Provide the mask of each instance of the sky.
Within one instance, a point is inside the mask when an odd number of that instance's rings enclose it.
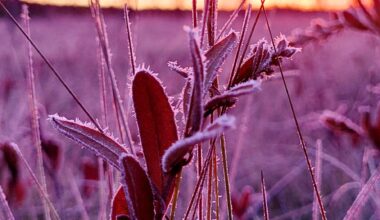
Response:
[[[340,10],[348,8],[355,0],[266,0],[266,7],[273,7],[288,8],[306,10]],[[121,0],[100,0],[102,6],[107,7],[121,7],[127,2],[133,8],[141,10],[144,9],[163,9],[167,10],[176,9],[190,9],[192,0]],[[67,5],[74,6],[87,6],[89,1],[90,0],[23,0],[23,1],[31,3],[45,4],[63,6]],[[219,5],[218,6],[220,9],[231,10],[235,9],[239,4],[241,0],[219,0]],[[260,0],[250,0],[254,8],[259,8],[260,4]],[[203,0],[198,0],[200,9],[202,6]],[[365,2],[370,2],[370,0],[362,0]]]

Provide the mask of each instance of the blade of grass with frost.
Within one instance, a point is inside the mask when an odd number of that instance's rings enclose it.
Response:
[[[347,212],[345,218],[344,216],[344,220],[352,220],[359,219],[360,212],[363,207],[366,203],[368,199],[371,195],[371,191],[375,189],[376,184],[379,183],[380,179],[380,169],[377,169],[371,177],[363,187],[357,196],[355,200]]]
[[[217,27],[217,16],[218,12],[217,10],[218,0],[210,0],[209,3],[210,5],[208,9],[209,9],[207,22],[207,26],[208,40],[209,46],[213,46],[215,43],[215,35]]]
[[[132,41],[131,29],[131,25],[129,17],[128,3],[126,3],[124,7],[124,16],[126,27],[128,41],[129,53],[130,61],[133,75],[137,74],[136,73],[136,58]]]
[[[205,59],[199,46],[199,42],[196,31],[189,28],[184,29],[187,31],[189,35],[190,45],[190,49],[192,61],[193,69],[193,73],[192,92],[187,120],[185,132],[185,136],[189,136],[196,132],[200,130],[202,124],[203,118],[203,98],[202,100],[203,89],[204,67]]]
[[[136,74],[132,82],[132,86],[133,100],[140,137],[149,176],[154,184],[167,202],[168,203],[171,197],[172,189],[174,182],[168,180],[173,180],[172,176],[162,172],[161,166],[161,161],[165,151],[175,142],[178,140],[177,127],[175,123],[174,113],[168,97],[165,92],[163,87],[158,79],[152,73],[147,70],[139,70]]]
[[[45,201],[49,207],[50,209],[51,214],[51,218],[55,220],[59,220],[60,218],[57,211],[54,206],[49,197],[48,194],[45,193],[42,186],[39,182],[32,169],[24,156],[21,152],[20,149],[17,144],[13,143],[10,143],[11,147],[14,149],[17,154],[21,159],[26,167],[34,182],[40,195]]]
[[[191,136],[178,141],[171,146],[169,148],[165,153],[162,159],[162,163],[164,172],[169,172],[178,166],[181,166],[181,164],[184,160],[184,157],[193,150],[194,146],[199,143],[203,142],[216,137],[222,133],[234,127],[234,118],[229,116],[223,115],[217,119],[211,124],[207,126],[204,130],[196,133]]]
[[[207,94],[212,84],[216,78],[218,72],[220,68],[225,61],[228,56],[232,51],[235,47],[237,42],[238,37],[236,32],[232,32],[223,39],[218,42],[205,53],[206,61],[207,59],[206,68],[206,74],[204,78],[204,96]]]
[[[235,103],[237,98],[241,96],[250,94],[261,89],[261,81],[251,80],[250,81],[236,85],[236,86],[226,91],[220,95],[215,96],[211,99],[205,104],[205,108],[204,115],[205,117],[209,115],[216,109],[220,107],[230,107]]]
[[[120,165],[122,168],[122,179],[121,179],[128,206],[128,212],[132,220],[133,219],[155,219],[154,208],[154,201],[153,190],[151,185],[150,180],[145,171],[134,157],[124,154],[120,158]]]
[[[94,152],[96,155],[101,157],[111,164],[116,168],[120,170],[118,160],[119,156],[123,153],[127,153],[127,150],[113,138],[99,132],[90,124],[85,124],[79,121],[73,121],[56,115],[49,116],[49,120],[57,130],[71,139],[75,141]]]
[[[120,186],[117,190],[115,194],[112,199],[111,204],[112,204],[111,209],[111,220],[117,220],[118,218],[118,216],[129,216],[128,207],[128,206],[125,193],[122,186]]]
[[[0,187],[0,207],[3,213],[3,217],[4,217],[9,220],[13,220],[15,219],[11,210],[6,199],[5,195],[1,186]]]
[[[251,4],[248,4],[248,6],[246,10],[243,22],[241,29],[241,33],[239,37],[239,41],[238,46],[235,57],[233,63],[232,69],[229,78],[228,83],[228,87],[230,87],[233,80],[235,76],[235,73],[236,69],[239,69],[238,62],[239,56],[244,56],[244,52],[243,55],[240,55],[240,51],[243,45],[244,37],[249,25],[248,25],[251,15]]]
[[[99,131],[103,132],[100,127],[99,125],[89,112],[80,101],[76,94],[72,91],[68,85],[64,80],[59,72],[55,69],[51,63],[44,55],[31,38],[21,26],[16,19],[9,11],[1,1],[0,0],[0,5],[1,7],[11,19],[12,21],[33,47],[35,49],[42,59],[57,78],[61,84],[62,85],[63,85],[66,90],[74,100],[79,106],[81,109],[86,115],[95,125]]]
[[[36,149],[37,155],[37,164],[38,170],[37,175],[46,194],[47,194],[46,180],[45,175],[43,163],[43,159],[40,135],[40,131],[39,116],[37,106],[35,86],[35,78],[33,64],[33,58],[32,45],[28,42],[28,69],[27,80],[28,94],[28,98],[30,109],[31,130],[33,143]],[[27,34],[30,36],[30,20],[28,6],[23,4],[22,9],[22,16],[26,29]],[[45,201],[43,201],[45,219],[49,220],[50,218],[49,209]]]
[[[95,21],[96,27],[103,52],[103,53],[108,70],[110,81],[111,79],[111,84],[113,96],[116,108],[116,115],[121,117],[121,124],[123,125],[126,136],[126,142],[131,151],[132,154],[136,154],[135,153],[129,129],[127,122],[126,114],[117,84],[116,77],[115,73],[112,67],[111,58],[111,53],[109,47],[107,32],[106,32],[104,19],[100,7],[99,0],[91,0],[90,5],[91,10],[93,17]],[[121,136],[122,140],[124,136],[122,129],[120,129]],[[119,119],[118,122],[120,124]]]
[[[302,149],[306,162],[312,183],[313,188],[318,200],[319,207],[322,219],[327,220],[326,213],[323,202],[315,177],[309,156],[307,151],[306,144],[304,140],[298,120],[295,110],[293,102],[285,79],[281,62],[277,62],[277,64],[281,73],[283,84],[285,91],[289,104],[294,122],[296,127],[296,129]],[[275,42],[272,31],[266,11],[264,7],[264,4],[265,0],[261,0],[264,15],[266,24],[271,40],[273,49],[275,54],[278,54],[277,51]]]
[[[209,5],[210,0],[205,0],[204,3],[204,7],[202,17],[202,22],[200,38],[200,48],[201,48],[205,49],[204,44],[204,36],[206,31],[208,16],[210,4]]]
[[[197,0],[192,0],[192,20],[193,28],[196,28],[198,25],[197,10]]]
[[[243,7],[246,1],[247,0],[242,0],[238,8],[231,14],[229,18],[225,23],[221,29],[216,40],[218,40],[223,36],[225,31],[231,26],[233,22],[237,17],[239,13]]]
[[[322,150],[322,140],[320,139],[318,139],[316,143],[315,167],[316,179],[318,185],[321,185],[322,177],[322,160],[321,156]],[[315,193],[314,192],[313,201],[313,208],[312,219],[314,220],[318,220],[319,218],[319,211],[317,197]]]

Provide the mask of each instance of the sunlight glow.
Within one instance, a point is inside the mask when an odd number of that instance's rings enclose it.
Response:
[[[304,10],[341,10],[346,9],[353,4],[354,0],[284,0],[267,0],[265,5],[269,8],[284,8]],[[112,7],[121,8],[127,2],[132,8],[140,10],[149,9],[171,10],[176,9],[186,10],[191,9],[191,0],[128,0],[130,1],[122,0],[100,0],[102,7]],[[25,2],[61,6],[79,6],[84,7],[88,6],[89,0],[22,0]],[[219,0],[218,8],[225,10],[234,10],[239,4],[241,0]],[[254,8],[259,8],[260,4],[260,0],[250,0]],[[198,3],[199,8],[203,8],[203,0],[198,0],[199,4]],[[364,2],[370,2],[370,0],[364,0]]]

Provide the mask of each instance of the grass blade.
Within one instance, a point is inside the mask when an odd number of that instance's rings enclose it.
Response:
[[[56,69],[55,69],[51,63],[44,55],[31,38],[21,26],[18,22],[0,0],[0,5],[6,13],[8,17],[10,17],[12,21],[27,39],[43,60],[48,66],[49,68],[57,78],[59,81],[65,88],[82,110],[88,117],[91,121],[97,128],[100,132],[103,132],[99,125],[96,121],[91,115],[80,101],[73,91],[69,88],[68,84],[64,81],[62,77]]]
[[[359,215],[362,208],[366,203],[368,199],[371,195],[371,191],[375,188],[376,184],[380,181],[380,171],[378,168],[364,186],[362,188],[355,200],[347,212],[345,218],[344,216],[344,220],[352,220],[359,219]]]
[[[292,100],[283,72],[281,62],[278,62],[278,66],[280,70],[283,83],[286,93],[291,110],[294,121],[300,142],[305,158],[307,164],[308,170],[310,174],[314,190],[317,196],[319,206],[322,219],[325,220],[327,219],[326,214],[326,212],[324,208],[322,199],[317,184],[314,173],[309,156],[307,152],[306,146],[301,130],[296,114]],[[264,13],[267,26],[271,39],[273,47],[275,54],[278,54],[273,36],[269,22],[266,11],[263,4],[266,0],[261,0],[262,4],[263,11]]]
[[[246,1],[247,0],[242,0],[238,8],[234,10],[234,11],[230,16],[229,18],[225,23],[221,29],[219,33],[217,38],[215,39],[219,40],[223,35],[226,30],[230,27],[233,22],[237,17],[239,12],[240,12],[244,5]]]
[[[131,151],[132,154],[135,154],[134,148],[132,142],[129,129],[127,122],[126,114],[117,84],[116,76],[114,71],[112,67],[111,58],[111,53],[109,47],[108,38],[105,26],[104,18],[100,9],[100,5],[99,0],[91,0],[90,4],[93,17],[94,18],[99,39],[107,68],[108,68],[109,77],[111,81],[112,92],[113,96],[114,103],[116,107],[116,112],[117,118],[121,117],[121,121],[118,120],[118,124],[122,124],[126,135],[126,142]],[[124,135],[123,131],[124,130],[120,129],[121,137],[123,140]]]
[[[185,136],[189,136],[196,132],[200,130],[202,124],[203,118],[203,102],[202,96],[204,72],[204,61],[205,59],[203,54],[199,45],[198,38],[195,30],[187,29],[189,35],[190,43],[190,48],[193,67],[193,77],[192,92],[189,110],[186,126],[185,132]]]
[[[128,41],[129,53],[130,61],[132,69],[132,74],[135,75],[136,73],[136,58],[132,41],[131,30],[131,25],[130,21],[129,16],[128,4],[126,3],[124,7],[124,16],[127,32]]]
[[[321,157],[322,151],[322,140],[318,139],[316,145],[316,152],[315,159],[316,157],[315,164],[315,171],[317,184],[319,184],[320,186],[322,179],[322,155]],[[312,220],[318,220],[319,218],[318,206],[318,202],[316,194],[314,192],[313,209]]]
[[[263,171],[261,171],[261,188],[263,200],[262,199],[263,203],[263,208],[264,220],[269,220],[269,212],[267,199],[267,195],[265,183]]]
[[[47,191],[45,175],[43,164],[43,159],[40,135],[40,125],[38,120],[39,118],[36,96],[35,85],[35,78],[33,64],[33,58],[32,45],[28,42],[28,69],[27,78],[28,98],[31,118],[31,130],[34,147],[35,146],[37,154],[37,167],[38,171],[37,174],[42,186],[45,193],[47,194]],[[27,35],[30,36],[30,20],[28,6],[23,4],[22,9],[22,16],[26,30]],[[50,220],[50,216],[49,209],[44,199],[43,203],[45,215],[45,219]]]

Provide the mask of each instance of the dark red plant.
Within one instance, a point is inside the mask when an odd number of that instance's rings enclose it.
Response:
[[[235,216],[239,219],[242,219],[244,215],[249,207],[251,203],[253,189],[249,186],[245,186],[242,191],[241,193],[233,193],[232,196],[232,200],[233,212]]]
[[[26,194],[26,189],[21,179],[21,173],[20,169],[19,158],[17,154],[14,150],[9,143],[4,143],[0,145],[0,152],[2,157],[0,157],[1,161],[0,162],[0,183],[5,182],[6,186],[4,189],[7,197],[15,200],[10,200],[10,202],[15,202],[16,205],[22,203],[25,198]],[[1,179],[6,177],[5,175],[8,171],[9,175],[8,179]]]
[[[159,192],[164,198],[167,203],[168,203],[171,197],[173,174],[165,174],[162,170],[161,160],[164,153],[174,142],[178,140],[177,128],[175,123],[174,114],[172,108],[161,84],[157,78],[151,73],[146,70],[142,70],[136,74],[132,84],[132,88],[134,105],[143,150],[147,166],[148,173],[152,181],[157,188]]]
[[[158,217],[155,215],[154,198],[154,194],[152,186],[150,180],[145,171],[134,157],[127,155],[123,155],[120,159],[120,165],[123,169],[122,174],[123,174],[122,179],[123,187],[126,199],[128,206],[128,214],[130,219],[160,219],[162,215],[161,211]]]

